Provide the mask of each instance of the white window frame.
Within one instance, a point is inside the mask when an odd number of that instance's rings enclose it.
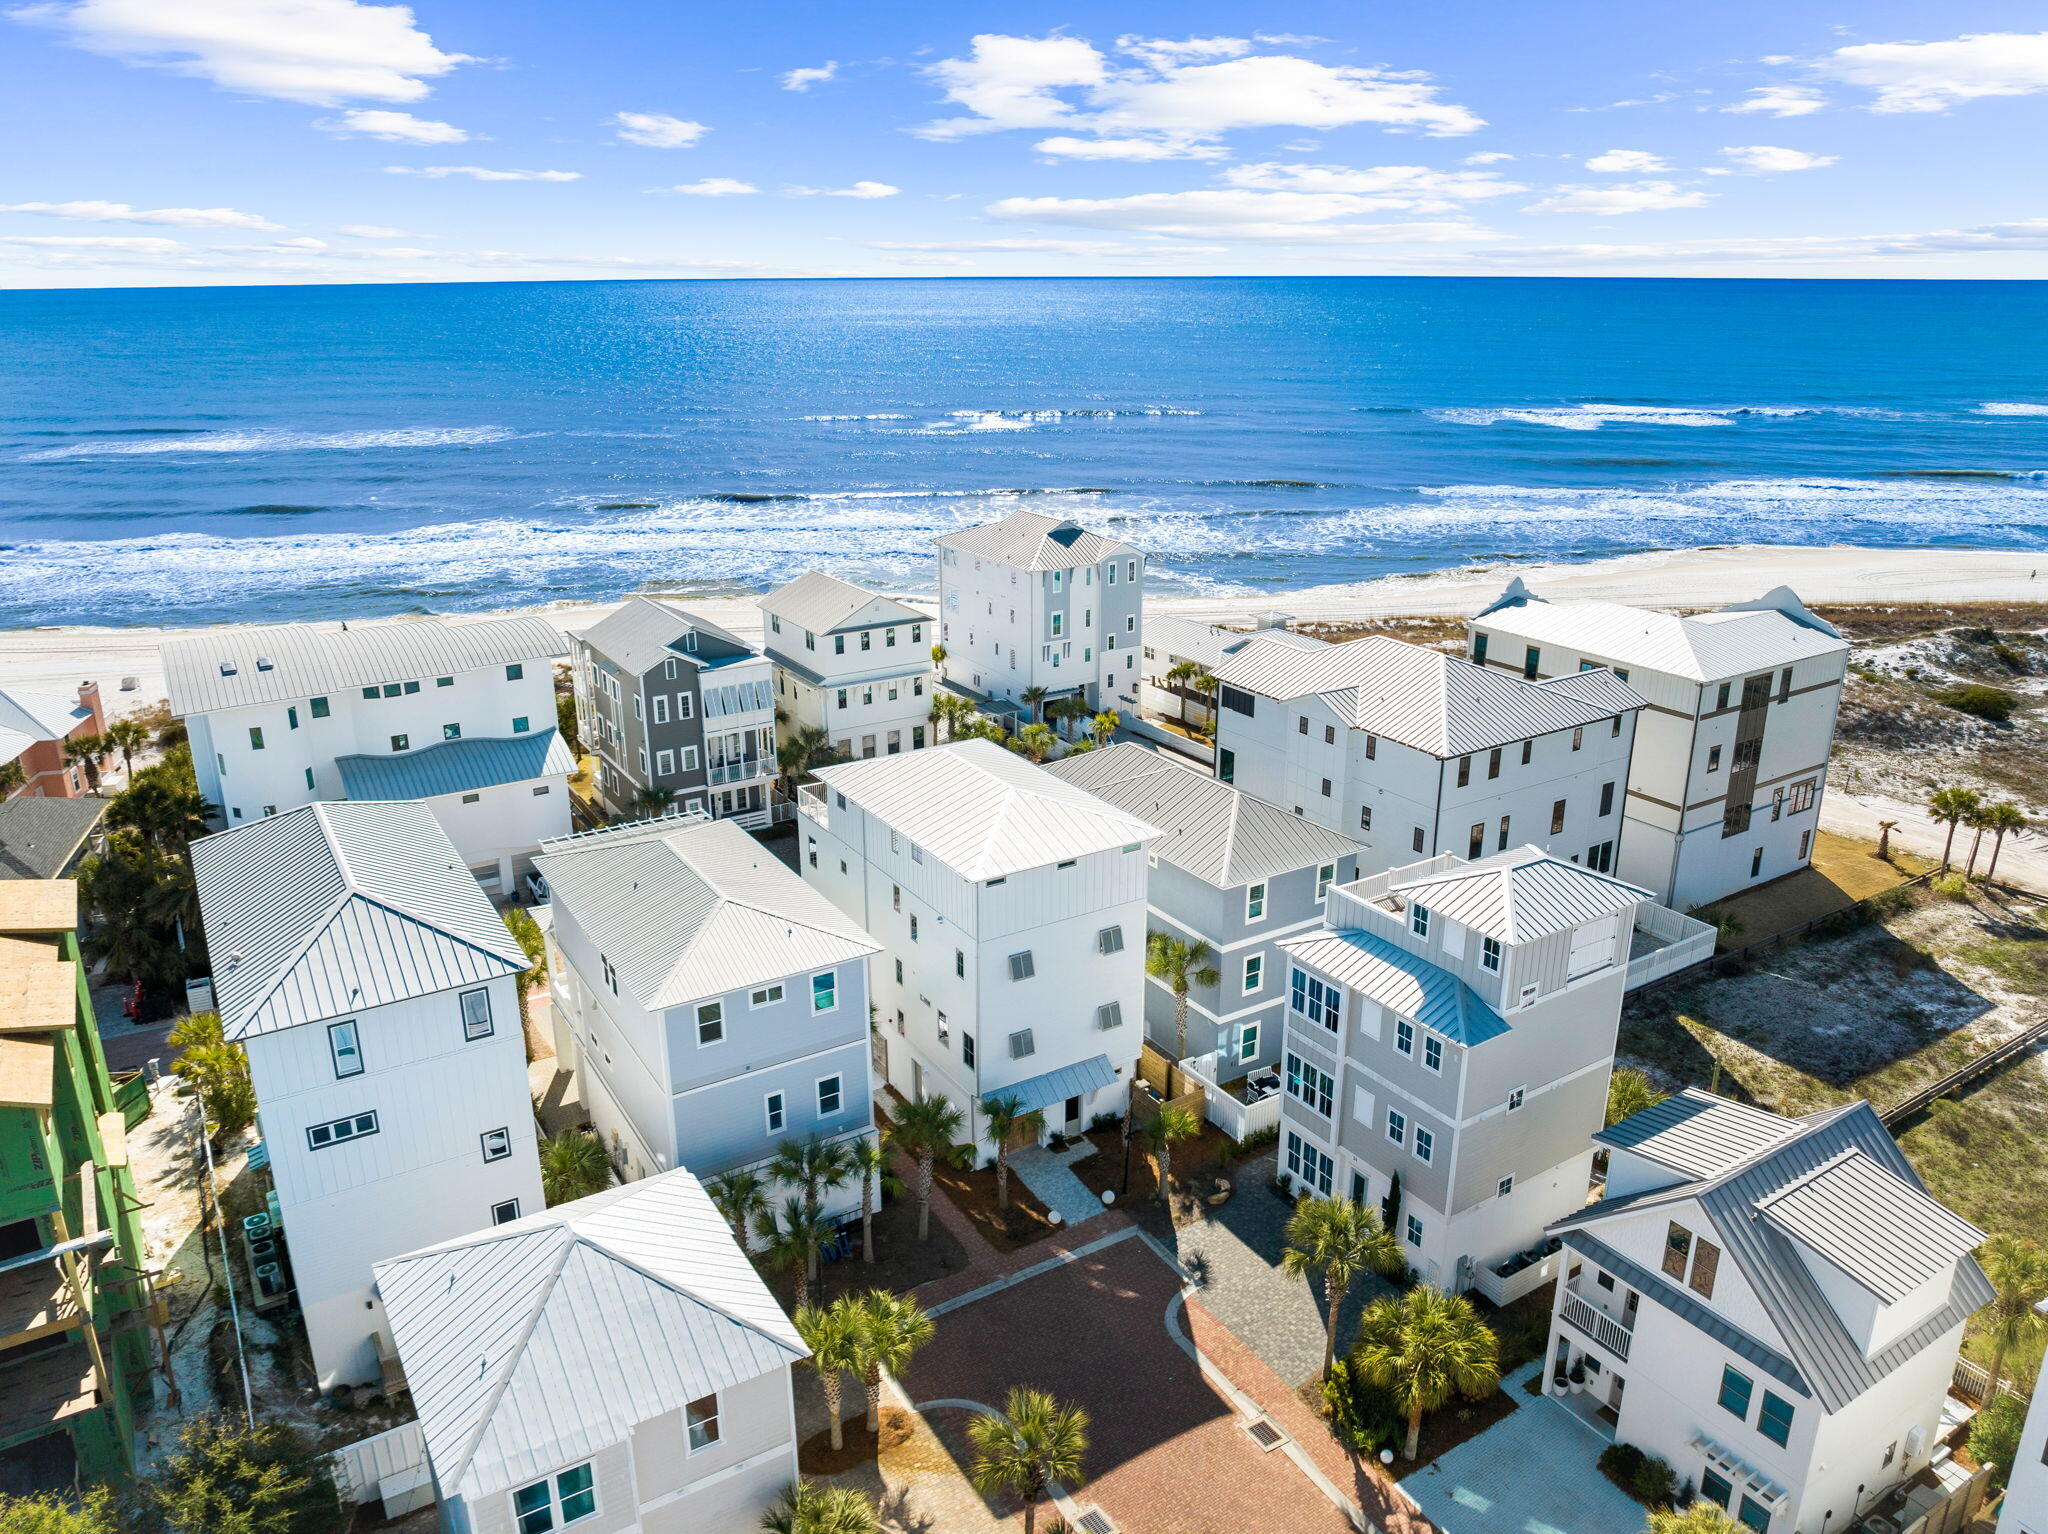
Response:
[[[1012,953],[1007,957],[1011,982],[1018,982],[1035,978],[1035,957],[1032,950],[1028,949]]]
[[[548,1534],[552,1530],[583,1522],[596,1516],[599,1510],[594,1462],[586,1460],[547,1475],[532,1483],[516,1488],[508,1494],[513,1534]],[[561,1479],[578,1471],[589,1471],[589,1485],[568,1495],[590,1497],[590,1510],[572,1519],[561,1516],[565,1498],[561,1490]],[[537,1489],[544,1492],[546,1501],[525,1512],[520,1511],[520,1496]],[[544,1521],[528,1522],[536,1517]],[[494,1213],[504,1205],[494,1206]],[[517,1200],[509,1201],[515,1208]]]
[[[512,1153],[511,1132],[508,1126],[485,1131],[480,1137],[480,1145],[483,1161],[488,1163],[509,1158]]]
[[[698,1047],[705,1047],[724,1042],[725,1032],[722,1001],[712,1001],[697,1005],[695,1020]],[[706,1037],[707,1026],[713,1031],[710,1037]],[[708,1019],[706,1013],[712,1014]]]
[[[1415,1159],[1424,1164],[1432,1164],[1434,1159],[1435,1132],[1418,1124],[1413,1127],[1412,1140],[1412,1148]]]
[[[491,1206],[491,1222],[493,1226],[509,1223],[520,1218],[520,1199],[514,1198],[496,1203]]]
[[[655,767],[656,775],[663,777],[672,776],[674,772],[674,749],[660,749],[655,756]]]
[[[1316,903],[1320,905],[1324,902],[1330,889],[1334,883],[1337,871],[1337,865],[1333,863],[1326,865],[1320,865],[1317,872],[1316,893]]]
[[[1261,1040],[1262,1024],[1255,1020],[1238,1026],[1237,1057],[1239,1063],[1249,1062],[1257,1057]]]
[[[1433,1032],[1425,1030],[1423,1040],[1422,1063],[1425,1069],[1437,1074],[1441,1074],[1444,1054],[1444,1040]]]
[[[680,748],[680,771],[686,774],[698,771],[698,748],[693,745],[687,745]]]
[[[1385,1133],[1389,1142],[1398,1146],[1407,1146],[1408,1117],[1399,1110],[1389,1107],[1386,1114]]]
[[[488,988],[476,988],[461,992],[459,1003],[461,1011],[464,1041],[471,1042],[492,1036],[495,1032]],[[480,1020],[472,1016],[471,997],[482,997],[482,1013],[480,1030],[478,1024]]]
[[[1265,954],[1251,954],[1244,959],[1241,983],[1241,993],[1247,995],[1255,994],[1263,990],[1263,982]]]
[[[824,1015],[837,1011],[839,990],[836,969],[813,974],[810,978],[811,1009],[812,1015]],[[820,1005],[821,995],[827,998],[827,1004]],[[821,992],[820,985],[821,980],[825,984]]]
[[[1245,901],[1245,921],[1247,926],[1264,920],[1268,902],[1267,895],[1267,884],[1262,881],[1247,886]]]
[[[716,1448],[723,1442],[722,1427],[722,1410],[717,1391],[685,1405],[684,1416],[686,1453],[692,1454]],[[708,1418],[693,1419],[692,1414],[701,1402],[709,1400],[712,1404]],[[699,1429],[708,1422],[710,1431],[702,1442],[698,1442]]]
[[[764,1094],[764,1117],[768,1134],[780,1134],[787,1128],[786,1098],[784,1092],[777,1090]]]
[[[346,1079],[362,1074],[366,1068],[362,1053],[358,1022],[353,1018],[329,1024],[328,1031],[330,1054],[333,1062],[336,1079]],[[347,1055],[353,1057],[353,1068],[344,1068],[344,1059]]]
[[[843,1074],[835,1073],[817,1078],[814,1084],[817,1115],[820,1120],[833,1118],[845,1112],[847,1103]],[[834,1107],[826,1108],[827,1085],[830,1084],[830,1095],[835,1101]]]
[[[785,999],[786,993],[784,985],[780,982],[771,985],[754,989],[749,994],[749,1006],[751,1010],[777,1004]]]

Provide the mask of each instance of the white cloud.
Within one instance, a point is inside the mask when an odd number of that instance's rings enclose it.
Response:
[[[1808,115],[1823,110],[1827,104],[1826,98],[1817,91],[1805,86],[1775,85],[1750,89],[1746,100],[1721,109],[1728,113],[1755,113],[1780,118]]]
[[[1158,247],[1103,241],[1066,240],[1043,238],[1010,238],[967,241],[940,241],[918,242],[884,241],[867,242],[867,248],[888,251],[1031,253],[1086,255],[1122,254],[1153,250]]]
[[[1516,156],[1510,153],[1495,151],[1479,152],[1465,157],[1462,163],[1474,166],[1482,166],[1515,160]]]
[[[1226,151],[1219,145],[1173,139],[1119,138],[1080,138],[1069,136],[1057,136],[1040,141],[1033,146],[1037,152],[1057,157],[1082,160],[1155,161],[1178,159],[1212,160],[1224,157]]]
[[[139,254],[167,254],[189,249],[183,242],[160,237],[70,236],[0,236],[0,244],[40,249],[117,251]]]
[[[386,226],[362,224],[349,224],[336,227],[336,232],[354,238],[377,239],[417,238],[429,238],[433,237]]]
[[[292,252],[324,251],[330,248],[326,242],[310,236],[302,236],[247,248]]]
[[[759,189],[752,184],[737,179],[721,177],[708,177],[694,183],[678,185],[654,190],[673,194],[702,197],[719,197],[757,194]]]
[[[481,181],[518,181],[567,182],[581,179],[581,173],[550,170],[503,170],[472,166],[438,166],[420,167],[386,166],[386,173],[437,179],[462,176]]]
[[[615,127],[620,141],[653,148],[685,148],[693,146],[710,130],[706,125],[663,114],[620,111],[608,123]]]
[[[315,126],[337,135],[359,134],[386,141],[398,141],[425,144],[448,144],[466,142],[472,137],[467,131],[448,123],[417,118],[408,113],[386,109],[356,109],[344,112],[340,118],[318,121]]]
[[[14,18],[57,30],[76,46],[132,64],[159,66],[210,81],[224,90],[327,106],[354,99],[406,102],[425,98],[433,80],[471,59],[438,48],[405,5],[364,4],[354,0],[50,0],[11,11]]]
[[[785,189],[784,195],[794,197],[825,196],[871,200],[899,195],[901,189],[890,184],[869,180],[861,180],[846,188],[832,189],[792,186]]]
[[[988,206],[987,212],[998,219],[1075,225],[1161,234],[1177,239],[1224,240],[1257,243],[1341,244],[1494,239],[1492,232],[1464,221],[1356,224],[1336,222],[1352,215],[1376,211],[1383,205],[1378,199],[1339,193],[1269,192],[1246,189],[1213,189],[1099,199],[1009,197]]]
[[[2048,91],[2048,31],[2033,33],[1990,33],[1965,35],[1943,41],[1863,44],[1841,48],[1815,62],[1814,68],[1825,76],[1877,92],[1868,109],[1882,113],[1939,112],[1963,102],[1984,97],[2028,95]]]
[[[945,96],[972,114],[928,123],[917,131],[926,138],[943,139],[1016,128],[1061,128],[1123,143],[1144,139],[1165,147],[1150,156],[1124,148],[1109,157],[1126,159],[1208,157],[1189,150],[1235,130],[1282,127],[1319,129],[1368,124],[1441,136],[1474,131],[1484,122],[1464,107],[1438,99],[1438,88],[1420,73],[1370,67],[1328,66],[1291,54],[1254,54],[1243,39],[1206,38],[1175,42],[1125,37],[1118,46],[1137,62],[1118,66],[1086,40],[1062,36],[1035,38],[980,33],[967,56],[942,61],[927,72],[944,87]],[[1080,157],[1062,140],[1049,153]]]
[[[925,267],[961,268],[975,268],[978,263],[962,255],[942,253],[907,253],[894,256],[894,260],[901,264]]]
[[[1783,147],[1756,145],[1722,148],[1719,153],[1734,162],[1731,168],[1709,170],[1709,174],[1749,173],[1754,174],[1777,174],[1823,167],[1837,163],[1839,157],[1818,155]]]
[[[1641,174],[1669,169],[1667,162],[1661,156],[1645,151],[1616,149],[1585,159],[1586,169],[1599,173],[1620,174]]]
[[[1759,57],[1758,62],[1767,66],[1782,66],[1796,62],[1795,57],[1788,55],[1767,55]]]
[[[103,201],[72,201],[63,203],[33,202],[0,205],[0,212],[26,213],[91,222],[119,222],[194,228],[238,228],[261,231],[274,231],[283,227],[255,215],[228,208],[177,208],[137,209],[127,204]]]
[[[794,68],[781,76],[781,88],[788,91],[805,92],[813,85],[830,81],[836,77],[839,65],[835,59],[821,66]]]
[[[1704,191],[1684,189],[1669,181],[1648,181],[1598,186],[1566,186],[1558,188],[1552,195],[1524,208],[1525,214],[1577,213],[1605,215],[1684,208],[1703,205],[1714,195]]]
[[[1351,211],[1394,209],[1437,212],[1453,210],[1460,203],[1527,191],[1527,187],[1503,180],[1493,173],[1481,170],[1444,172],[1416,165],[1394,165],[1359,168],[1342,166],[1261,162],[1233,167],[1222,173],[1222,180],[1233,187],[1272,191],[1348,194],[1360,200]]]

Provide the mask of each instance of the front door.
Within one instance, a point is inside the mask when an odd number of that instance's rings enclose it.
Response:
[[[1082,1098],[1079,1094],[1066,1099],[1064,1110],[1065,1123],[1069,1125],[1075,1125],[1079,1123],[1082,1111]]]
[[[1361,1207],[1367,1203],[1368,1181],[1364,1173],[1355,1170],[1351,1173],[1350,1184],[1350,1200]]]
[[[922,1065],[920,1061],[913,1060],[913,1099],[921,1098],[924,1094]]]

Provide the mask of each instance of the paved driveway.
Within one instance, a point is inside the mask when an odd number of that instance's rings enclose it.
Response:
[[[1120,1528],[1139,1534],[1347,1534],[1351,1524],[1285,1451],[1264,1452],[1255,1445],[1229,1403],[1206,1382],[1193,1358],[1166,1329],[1180,1289],[1175,1275],[1141,1240],[1131,1237],[941,1314],[935,1340],[914,1358],[904,1385],[955,1458],[965,1465],[964,1426],[971,1414],[966,1401],[998,1408],[1012,1385],[1034,1385],[1087,1409],[1091,1416],[1086,1481],[1073,1492],[1078,1503],[1098,1503]]]
[[[1530,1397],[1522,1386],[1542,1364],[1540,1360],[1524,1366],[1502,1387],[1513,1392],[1519,1408],[1485,1431],[1448,1452],[1424,1470],[1400,1482],[1442,1534],[1643,1534],[1647,1511],[1599,1473],[1595,1461],[1606,1442],[1550,1397]]]

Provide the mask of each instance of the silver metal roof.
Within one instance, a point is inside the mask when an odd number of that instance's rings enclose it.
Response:
[[[1296,961],[1342,983],[1401,1016],[1414,1019],[1460,1045],[1471,1047],[1509,1032],[1509,1025],[1461,979],[1387,940],[1363,930],[1321,931],[1277,944]]]
[[[90,719],[90,711],[74,697],[19,690],[0,691],[0,762],[11,761],[37,742],[67,739],[73,730]]]
[[[1644,706],[1644,700],[1615,677],[1598,686],[1544,685],[1382,634],[1317,649],[1268,644],[1249,644],[1223,661],[1214,673],[1227,684],[1284,702],[1312,695],[1322,697],[1346,725],[1443,757],[1461,755],[1541,734],[1589,725]]]
[[[817,570],[810,570],[759,599],[758,609],[815,634],[828,633],[873,607],[874,613],[861,626],[930,621],[930,616],[901,602]]]
[[[1954,1261],[1954,1278],[1946,1300],[1909,1332],[1869,1357],[1821,1290],[1800,1248],[1765,1206],[1815,1172],[1829,1170],[1851,1150],[1931,1204],[1924,1185],[1870,1104],[1862,1101],[1790,1121],[1791,1133],[1704,1179],[1599,1202],[1551,1224],[1569,1240],[1598,1230],[1601,1223],[1658,1207],[1696,1201],[1711,1222],[1727,1260],[1735,1263],[1768,1316],[1798,1374],[1794,1387],[1819,1398],[1830,1412],[1840,1410],[1959,1325],[1993,1297],[1989,1281],[1967,1252],[1952,1259],[1938,1257],[1959,1234],[1946,1220],[1936,1223],[1916,1203],[1883,1245],[1857,1254],[1858,1264],[1934,1274],[1928,1263]],[[1827,1179],[1810,1200],[1833,1211],[1824,1217],[1806,1212],[1807,1198],[1794,1198],[1795,1218],[1837,1226],[1860,1215],[1838,1201],[1859,1178],[1842,1180]],[[1673,1284],[1639,1270],[1628,1277],[1631,1285],[1676,1310]]]
[[[1114,1084],[1118,1073],[1105,1053],[990,1091],[984,1099],[1014,1097],[1020,1101],[1024,1111],[1042,1111],[1075,1096],[1082,1096]]]
[[[367,685],[426,678],[510,663],[546,664],[569,650],[564,634],[550,622],[537,616],[465,621],[436,618],[374,621],[341,628],[300,624],[225,629],[165,640],[161,647],[171,705],[180,717],[240,706],[298,699]]]
[[[966,879],[980,882],[1090,854],[1153,841],[1161,834],[1158,828],[988,740],[976,739],[910,753],[827,766],[816,773],[831,792],[841,794]]]
[[[1640,1155],[1689,1179],[1713,1177],[1798,1132],[1797,1122],[1690,1087],[1595,1134],[1594,1142]]]
[[[700,1398],[785,1368],[809,1354],[692,1173],[678,1168],[376,1265],[376,1280],[439,1484],[477,1496],[514,1486],[628,1440],[635,1426]]]
[[[932,541],[940,548],[956,550],[989,561],[1027,571],[1046,571],[1081,567],[1111,558],[1138,555],[1140,551],[1127,544],[1092,533],[1072,521],[1027,511],[1016,511],[1000,521],[939,536]]]
[[[1527,846],[1466,863],[1445,872],[1391,885],[1391,892],[1505,943],[1523,943],[1608,916],[1632,916],[1641,904],[1653,898],[1648,891],[1555,857],[1535,846]]]
[[[1212,670],[1223,661],[1225,655],[1251,642],[1255,635],[1214,626],[1192,619],[1166,614],[1148,614],[1144,621],[1144,646],[1161,654],[1194,661]]]
[[[676,602],[637,594],[579,636],[587,646],[629,674],[641,675],[661,661],[672,659],[702,668],[707,660],[682,648],[683,635],[692,630],[719,638],[748,651],[753,649],[746,641]]]
[[[853,960],[881,950],[868,934],[733,821],[680,815],[545,842],[535,864],[547,882],[551,903],[565,910],[615,965],[622,990],[648,1009],[661,1009]]]
[[[564,777],[575,770],[574,756],[555,728],[504,737],[474,737],[440,742],[418,750],[378,755],[361,754],[338,757],[335,761],[348,799],[423,799],[548,777]]]
[[[228,1039],[240,1039],[523,971],[528,962],[430,810],[420,802],[352,801],[316,804],[193,841],[191,859],[213,971],[216,1001]]]
[[[1219,888],[1233,888],[1286,873],[1331,863],[1362,850],[1360,844],[1148,748],[1126,742],[1050,763],[1045,770],[1162,829],[1150,850],[1155,856]]]
[[[1756,1203],[1757,1210],[1775,1226],[1871,1291],[1884,1304],[1896,1303],[1947,1269],[1986,1240],[1986,1233],[1956,1215],[1857,1149],[1849,1149]]]
[[[1846,653],[1850,646],[1829,626],[1809,613],[1788,589],[1780,587],[1757,602],[1690,616],[1598,601],[1550,602],[1511,587],[1499,603],[1481,613],[1473,623],[1539,644],[1552,643],[1628,667],[1639,666],[1695,681],[1717,681],[1782,667],[1803,659]]]

